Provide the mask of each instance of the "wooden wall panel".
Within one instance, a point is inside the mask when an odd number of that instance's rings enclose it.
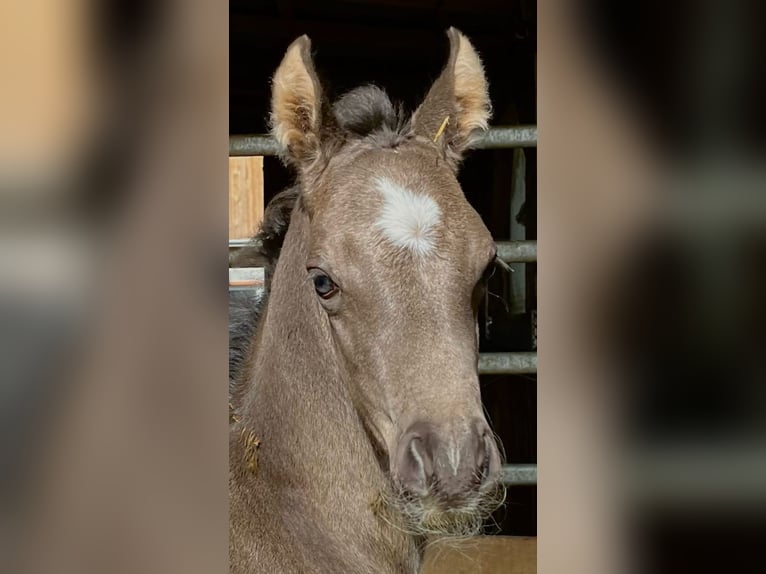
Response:
[[[448,540],[431,545],[426,552],[426,556],[424,574],[536,574],[536,563],[537,539],[533,537],[480,536],[462,540]]]
[[[262,219],[264,206],[263,165],[263,156],[249,156],[247,157],[229,157],[229,239],[248,239],[255,234]]]

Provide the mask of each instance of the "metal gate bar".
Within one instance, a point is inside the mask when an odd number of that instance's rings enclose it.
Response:
[[[516,352],[514,353],[481,353],[479,357],[478,368],[480,374],[535,374],[537,371],[537,354],[533,352]]]
[[[231,135],[229,138],[229,156],[276,156],[279,152],[279,147],[275,139],[269,135]]]
[[[524,263],[536,262],[537,258],[537,241],[525,240],[523,241],[502,241],[496,242],[499,258],[507,263],[518,262],[526,262]],[[237,239],[233,240],[229,240],[229,250],[232,251],[251,244],[251,240]]]
[[[519,147],[537,147],[537,126],[501,126],[491,128],[477,137],[469,147],[476,149],[495,149]],[[254,135],[230,135],[229,140],[229,156],[273,156],[278,155],[280,149],[272,136],[263,134]]]
[[[537,242],[532,240],[518,240],[516,241],[502,241],[496,242],[497,250],[497,254],[500,259],[508,263],[517,262],[537,262]]]
[[[507,486],[512,486],[537,485],[537,464],[506,464],[502,466],[501,482]]]
[[[469,147],[473,149],[493,149],[523,147],[537,147],[537,126],[499,126],[491,128],[476,138],[476,139]]]

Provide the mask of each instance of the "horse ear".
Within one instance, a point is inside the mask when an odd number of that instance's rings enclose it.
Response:
[[[468,39],[457,28],[451,27],[447,32],[450,42],[450,54],[447,64],[439,77],[432,86],[423,102],[413,115],[412,122],[414,132],[418,135],[426,137],[449,150],[448,156],[457,161],[476,133],[487,129],[491,113],[491,105],[488,92],[488,86],[481,61],[476,51]]]
[[[304,34],[289,46],[273,78],[272,87],[271,116],[271,126],[272,132],[287,159],[300,165],[311,162],[319,153],[320,139],[322,89],[315,71],[311,54],[311,40]]]

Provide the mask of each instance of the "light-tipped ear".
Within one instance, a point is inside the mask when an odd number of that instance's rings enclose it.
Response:
[[[491,104],[488,91],[488,85],[480,58],[469,40],[457,28],[451,27],[447,32],[450,42],[450,54],[447,64],[438,79],[434,82],[425,99],[413,116],[412,125],[415,133],[446,147],[449,152],[448,156],[458,160],[462,152],[469,144],[476,133],[487,129],[491,113]]]
[[[320,140],[322,90],[315,71],[311,55],[311,40],[304,34],[289,46],[273,78],[272,86],[271,123],[272,132],[287,159],[299,165],[313,161],[319,152]]]

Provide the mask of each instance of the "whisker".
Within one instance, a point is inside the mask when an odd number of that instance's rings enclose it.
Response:
[[[504,308],[507,315],[510,315],[510,309],[506,300],[506,299],[499,295],[491,291],[487,290],[487,294],[497,299],[502,302]]]
[[[477,535],[485,531],[485,521],[504,503],[507,493],[505,487],[499,483],[466,499],[462,504],[452,508],[442,508],[434,494],[435,486],[431,485],[426,495],[422,497],[416,497],[400,489],[390,488],[380,492],[371,506],[374,512],[384,523],[401,532],[418,537],[424,537],[426,547],[443,536],[452,541]]]

